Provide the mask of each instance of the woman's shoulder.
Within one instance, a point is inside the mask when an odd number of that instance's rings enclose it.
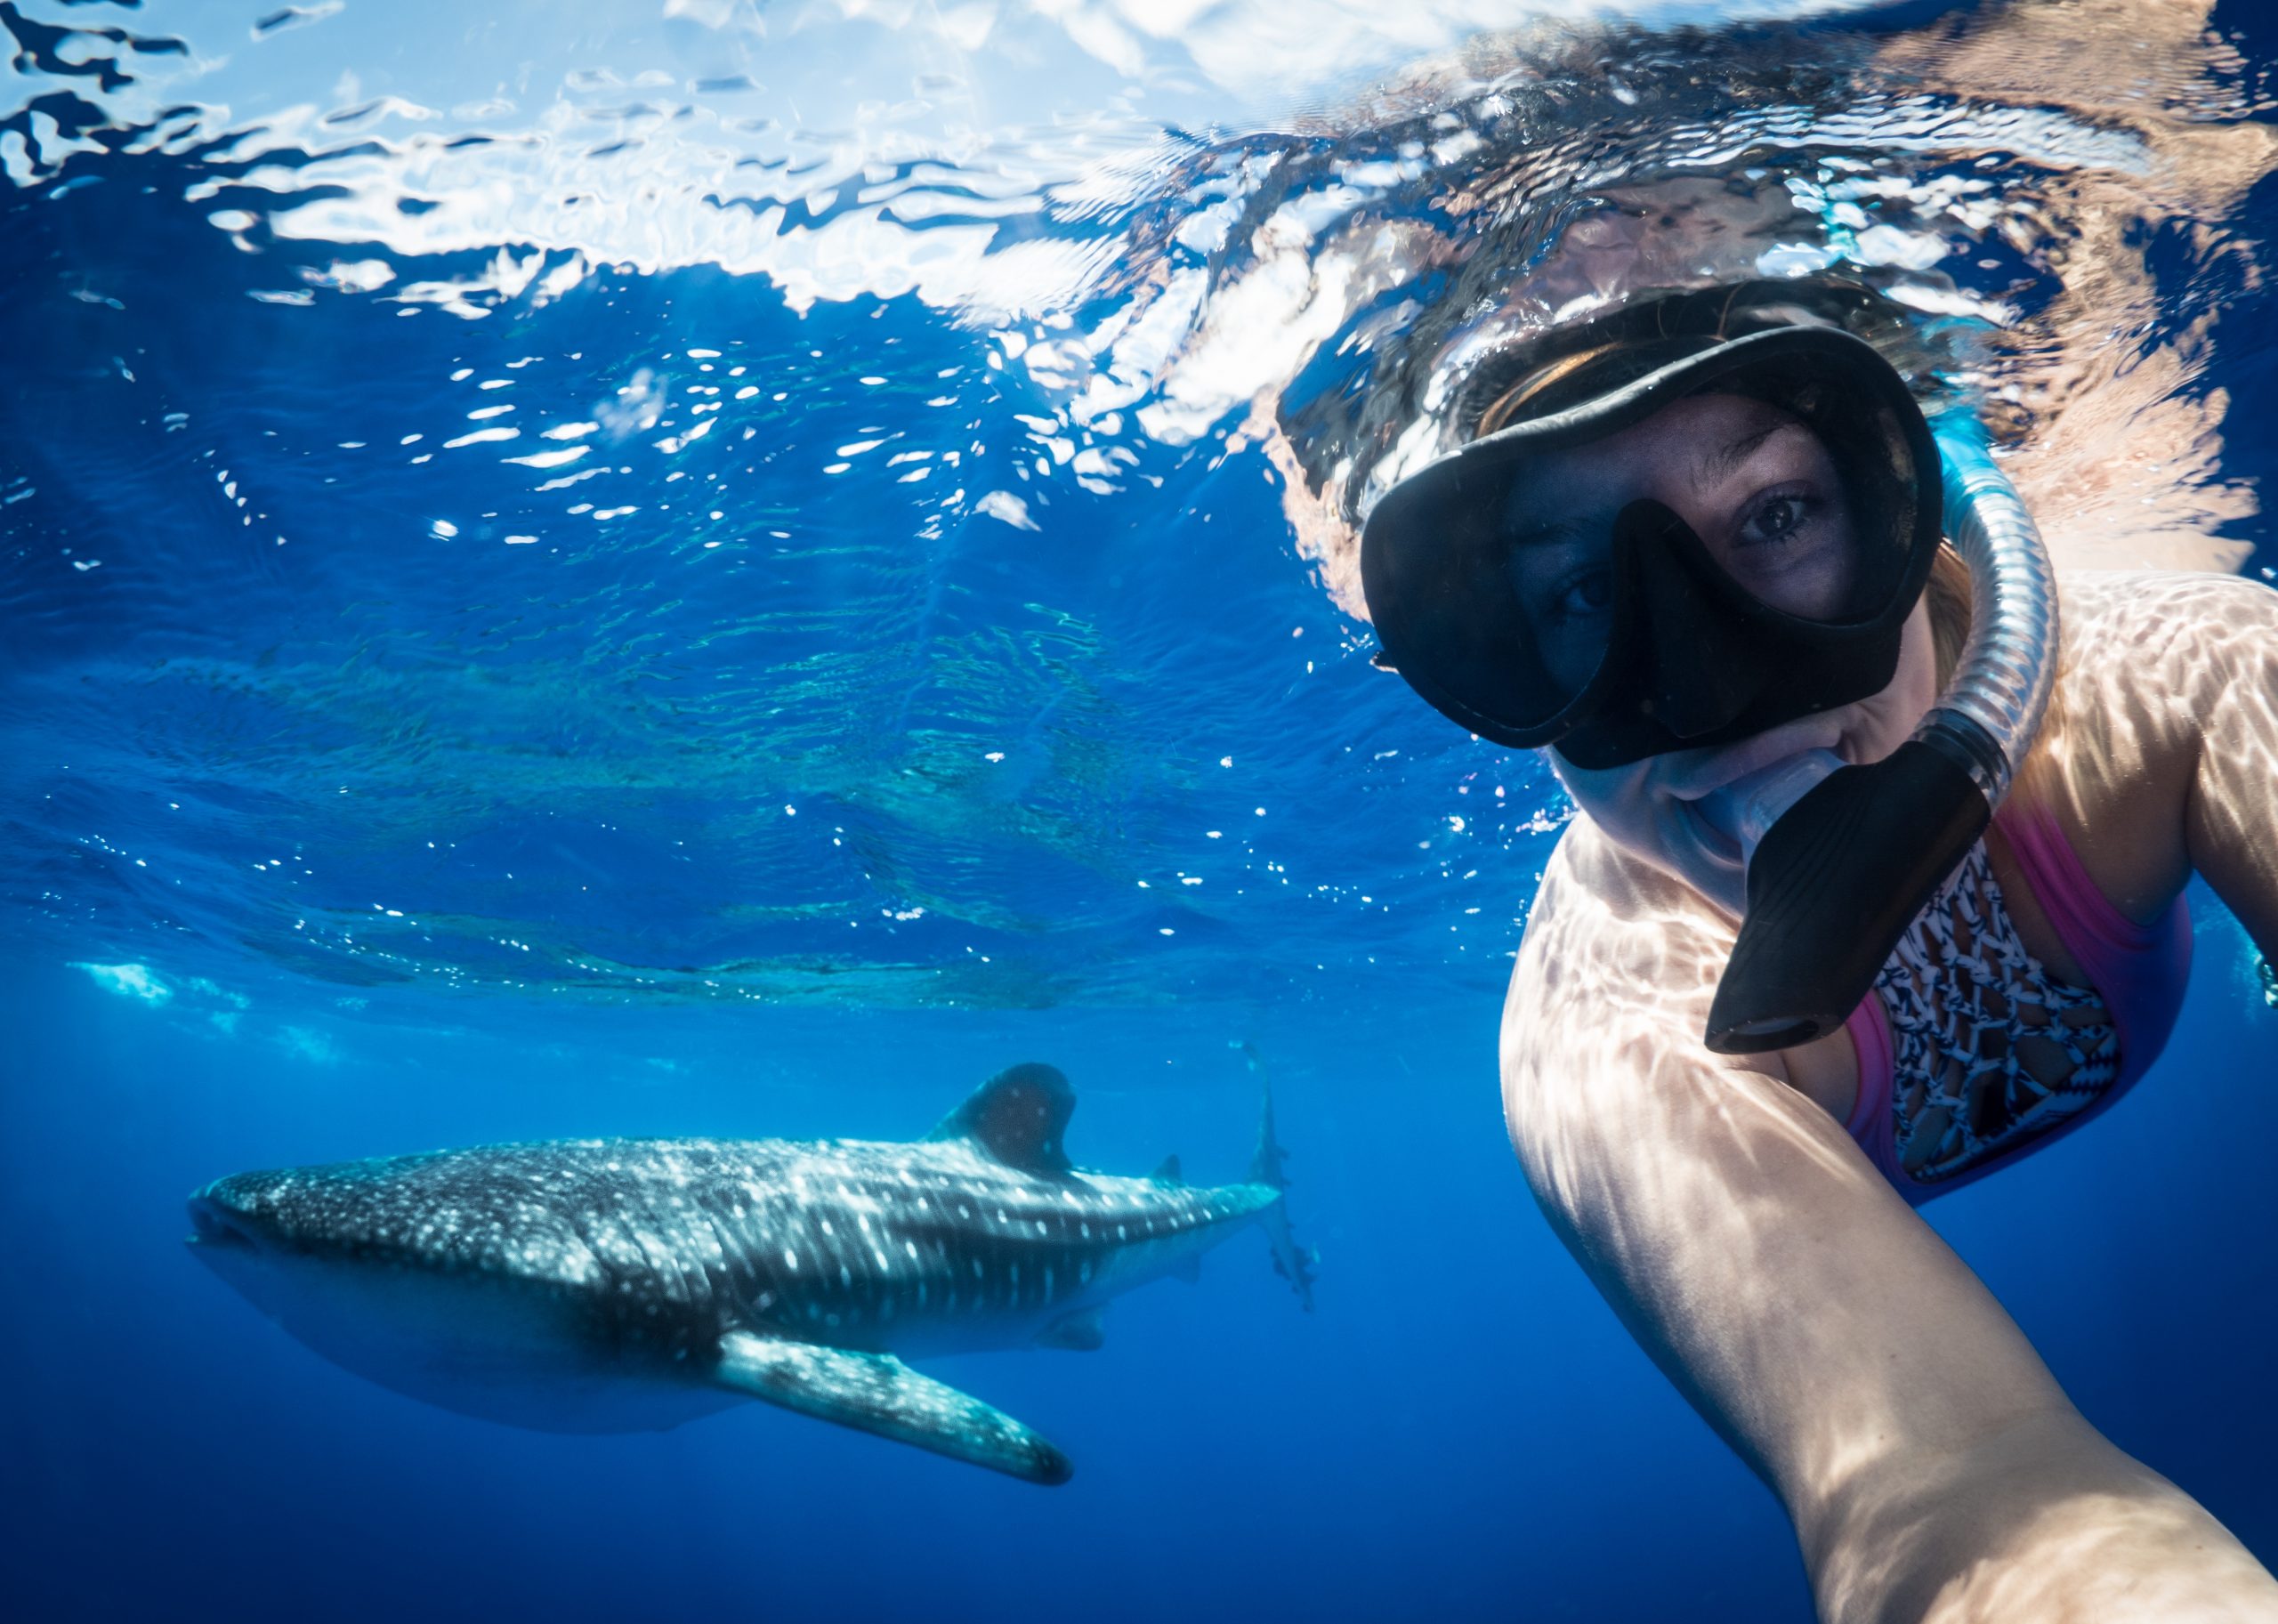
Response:
[[[2242,680],[2268,675],[2278,658],[2278,594],[2257,580],[2214,572],[2129,570],[2069,572],[2059,577],[2063,633],[2057,690],[2048,724],[2019,786],[2024,797],[2049,812],[2099,891],[2129,917],[2148,922],[2167,909],[2190,872],[2185,821],[2211,718],[2224,713],[2225,691]]]
[[[2209,570],[2067,570],[2057,577],[2069,664],[2088,670],[2106,663],[2104,655],[2124,651],[2184,657],[2190,647],[2209,634],[2264,635],[2278,626],[2278,592],[2262,581]]]
[[[1686,885],[1620,846],[1585,816],[1576,817],[1545,867],[1515,964],[1505,1009],[1506,1060],[1515,1059],[1509,1044],[1519,1038],[1533,1062],[1550,1060],[1573,1046],[1597,1042],[1618,1026],[1630,1038],[1661,1030],[1672,1038],[1697,1035],[1736,933],[1736,923]]]
[[[2200,723],[2217,689],[2234,680],[2243,664],[2265,665],[2278,652],[2278,592],[2257,579],[2211,572],[2154,570],[2085,570],[2063,573],[2058,581],[2063,622],[2059,714],[2129,755],[2196,750]]]

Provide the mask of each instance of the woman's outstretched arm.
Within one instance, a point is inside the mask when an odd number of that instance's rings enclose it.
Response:
[[[2076,1411],[2013,1321],[1965,1265],[1886,1184],[1829,1114],[1776,1078],[1710,1055],[1697,1036],[1731,933],[1689,893],[1617,855],[1587,825],[1577,825],[1555,856],[1538,899],[1507,1005],[1501,1054],[1507,1119],[1528,1178],[1548,1218],[1644,1347],[1781,1499],[1794,1523],[1822,1617],[1834,1624],[1978,1620],[2278,1620],[2278,1584],[2190,1497],[2105,1442]]]

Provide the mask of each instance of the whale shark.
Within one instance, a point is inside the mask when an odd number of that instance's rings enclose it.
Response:
[[[1175,1157],[1146,1178],[1079,1170],[1062,1149],[1075,1094],[1056,1068],[1026,1062],[988,1079],[922,1140],[905,1142],[623,1138],[517,1143],[230,1176],[190,1198],[190,1250],[288,1332],[329,1361],[397,1392],[463,1413],[521,1426],[578,1433],[660,1429],[754,1398],[1045,1485],[1067,1481],[1071,1464],[1050,1442],[994,1407],[909,1367],[905,1358],[1023,1346],[1098,1348],[1107,1301],[1163,1275],[1192,1275],[1201,1255],[1253,1224],[1266,1230],[1275,1266],[1311,1310],[1315,1256],[1291,1236],[1269,1091],[1248,1178],[1216,1187],[1185,1184]]]

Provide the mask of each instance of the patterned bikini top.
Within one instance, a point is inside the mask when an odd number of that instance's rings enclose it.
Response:
[[[1914,1182],[1935,1184],[2043,1135],[2104,1096],[2119,1074],[2117,1027],[2097,992],[2058,982],[2024,946],[2011,918],[1981,840],[1915,921],[1877,980],[1891,1043],[1893,1160]]]

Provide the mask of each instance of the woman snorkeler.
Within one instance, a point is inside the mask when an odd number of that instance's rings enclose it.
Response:
[[[1535,1195],[1564,1241],[1662,1369],[1783,1501],[1826,1620],[2278,1620],[2278,1583],[2192,1498],[2110,1443],[2075,1410],[2009,1316],[1913,1208],[2013,1162],[2105,1110],[2153,1064],[2177,1015],[2189,959],[2182,888],[2200,873],[2267,956],[2278,955],[2278,593],[2234,577],[2153,572],[2051,577],[2030,519],[1959,415],[1933,430],[1897,368],[1904,320],[1866,289],[1807,281],[1644,297],[1476,376],[1458,407],[1467,443],[1390,489],[1367,517],[1361,574],[1385,659],[1444,715],[1503,745],[1545,747],[1579,811],[1545,870],[1508,992],[1501,1050],[1507,1122]]]

